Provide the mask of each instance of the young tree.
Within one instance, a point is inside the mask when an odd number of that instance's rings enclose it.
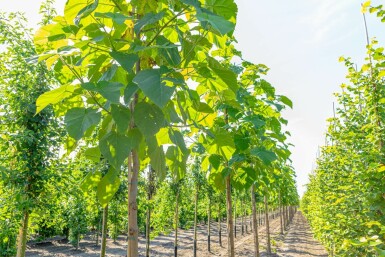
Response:
[[[37,54],[31,38],[31,32],[27,27],[25,18],[19,14],[11,14],[7,16],[0,14],[0,43],[5,49],[0,55],[1,110],[2,114],[1,129],[2,127],[1,142],[2,151],[1,156],[3,166],[6,171],[5,176],[4,189],[13,191],[17,200],[17,213],[13,214],[20,218],[19,234],[17,241],[17,257],[25,256],[30,215],[38,204],[46,188],[46,182],[55,174],[49,159],[57,152],[57,122],[53,117],[52,109],[47,109],[36,115],[36,99],[42,94],[49,90],[51,85],[54,84],[51,74],[43,64],[29,64],[27,59],[31,59]]]

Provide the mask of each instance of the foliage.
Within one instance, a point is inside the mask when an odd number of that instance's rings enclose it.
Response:
[[[0,14],[0,43],[3,49],[0,55],[0,76],[1,98],[0,102],[2,117],[0,124],[1,129],[0,140],[0,158],[2,163],[1,172],[0,190],[4,192],[1,199],[0,212],[5,219],[0,228],[0,237],[2,248],[2,255],[14,255],[14,244],[22,213],[37,211],[44,209],[44,202],[49,187],[48,183],[55,180],[54,163],[53,158],[57,156],[60,130],[51,129],[59,124],[53,117],[52,109],[48,108],[35,116],[36,108],[35,102],[38,96],[49,90],[50,85],[54,80],[43,64],[30,65],[27,61],[37,55],[31,37],[31,32],[26,26],[26,20],[22,15],[12,13],[8,15]],[[31,217],[36,218],[39,223],[38,216],[32,213]],[[4,250],[3,245],[7,245]]]
[[[1,85],[8,85],[3,91],[1,107],[9,116],[2,125],[7,132],[2,138],[1,145],[4,150],[1,157],[7,165],[1,171],[0,192],[4,191],[0,199],[0,217],[12,217],[12,225],[21,219],[20,210],[26,206],[34,212],[31,230],[45,236],[61,233],[68,234],[71,242],[76,246],[80,237],[91,227],[97,227],[100,219],[100,208],[109,205],[109,235],[115,239],[127,225],[127,201],[138,210],[138,224],[141,231],[145,228],[145,211],[149,205],[154,210],[151,221],[152,236],[171,231],[177,192],[179,201],[179,223],[182,228],[190,228],[194,217],[194,194],[199,192],[198,221],[207,221],[208,204],[220,204],[222,218],[226,213],[223,191],[226,178],[231,181],[233,194],[242,195],[242,207],[237,197],[237,217],[251,212],[249,190],[256,183],[259,203],[262,203],[263,195],[268,194],[272,206],[278,206],[278,195],[282,194],[283,205],[295,205],[298,201],[287,141],[289,134],[283,129],[287,122],[280,114],[287,107],[292,108],[292,103],[287,97],[276,94],[274,87],[264,78],[269,68],[246,61],[235,47],[236,40],[233,36],[238,8],[233,0],[124,1],[120,0],[79,1],[68,0],[65,7],[64,16],[57,16],[50,8],[41,10],[45,13],[41,27],[34,36],[34,47],[23,33],[15,34],[6,57],[10,59],[0,65],[4,76]],[[39,166],[38,172],[22,168],[26,161],[15,150],[29,149],[24,155],[33,154],[41,163],[29,163],[34,167]],[[1,246],[13,244],[17,226],[0,231]],[[24,131],[16,122],[9,125],[15,116],[32,119],[35,130]],[[22,188],[9,185],[20,185],[24,178],[33,179],[27,200],[21,196]],[[146,170],[150,165],[156,172],[156,183],[148,181]],[[126,197],[137,185],[139,190],[135,205]],[[1,23],[2,32],[11,34],[21,28],[10,30],[5,23]],[[64,146],[59,157],[57,149],[57,135]],[[151,200],[146,199],[151,186],[157,191]],[[14,138],[20,145],[27,144],[28,148],[12,146]],[[218,218],[217,208],[212,208],[211,218]],[[136,171],[139,178],[138,183],[131,183]],[[11,58],[12,53],[20,54],[16,62]],[[11,176],[10,169],[21,171]],[[65,128],[67,135],[56,128]],[[51,194],[52,200],[42,203]],[[3,41],[11,37],[5,33]],[[45,127],[37,127],[43,120]],[[17,75],[12,80],[7,74]],[[16,155],[18,162],[11,162]]]
[[[302,202],[302,207],[318,238],[326,245],[330,252],[338,256],[385,256],[384,226],[385,222],[383,213],[384,205],[383,191],[384,185],[384,145],[385,135],[384,130],[385,106],[384,73],[385,57],[383,48],[377,46],[377,42],[373,41],[367,48],[367,59],[360,69],[348,58],[341,58],[348,70],[348,76],[349,82],[341,86],[343,92],[336,94],[338,104],[335,117],[329,119],[329,125],[327,133],[328,144],[322,148],[321,154],[317,161],[317,167],[312,175]],[[364,11],[370,6],[366,2],[363,6]],[[374,11],[374,9],[370,7],[370,12]]]

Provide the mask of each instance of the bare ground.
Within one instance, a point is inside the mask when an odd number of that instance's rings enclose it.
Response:
[[[27,251],[26,257],[44,257],[48,256],[53,257],[94,257],[99,256],[100,247],[95,245],[95,240],[88,235],[81,241],[79,250],[77,250],[68,243],[60,241],[54,241],[43,244],[29,245]],[[221,223],[222,233],[222,246],[219,245],[218,226],[218,222],[211,222],[211,251],[207,252],[207,225],[201,224],[198,228],[198,233],[197,256],[227,256],[227,248],[226,225],[225,221]],[[241,220],[237,219],[237,237],[235,240],[235,246],[236,256],[251,256],[253,253],[253,235],[250,229],[250,216],[247,219],[247,234],[245,226],[243,236],[241,230]],[[151,241],[151,247],[150,256],[159,257],[174,256],[174,232],[167,235],[162,235],[157,237]],[[193,256],[193,229],[185,230],[178,230],[178,256]],[[126,236],[119,236],[118,240],[114,243],[110,238],[107,242],[107,257],[122,257],[126,256]],[[280,223],[279,218],[270,220],[270,229],[273,237],[278,235]],[[265,225],[259,226],[260,247],[262,253],[265,248]],[[145,256],[145,240],[142,236],[139,240],[139,250],[140,256]]]
[[[310,227],[307,221],[301,212],[297,212],[294,217],[287,234],[286,235],[283,244],[278,251],[279,256],[282,257],[327,257],[328,255],[324,247],[317,241],[313,238],[313,234],[311,232]]]
[[[314,240],[308,224],[306,220],[299,211],[294,217],[289,229],[284,238],[280,233],[280,218],[270,219],[270,227],[272,248],[273,254],[269,256],[284,257],[303,257],[307,256],[318,257],[326,257],[328,256],[325,250],[318,242]],[[95,240],[88,236],[80,244],[80,249],[76,250],[68,243],[57,241],[53,241],[45,244],[33,245],[29,245],[26,257],[95,257],[99,256],[100,247],[95,245]],[[197,256],[201,257],[208,256],[227,256],[226,222],[222,222],[222,246],[219,245],[218,228],[218,222],[211,222],[211,251],[207,252],[207,225],[203,224],[199,226],[198,233]],[[238,257],[247,257],[254,256],[254,244],[253,235],[250,229],[249,216],[247,219],[248,229],[246,234],[246,227],[242,236],[241,230],[241,223],[240,218],[237,222],[237,237],[235,240],[235,255]],[[159,257],[174,256],[174,233],[167,235],[162,235],[157,237],[151,241],[151,247],[150,256]],[[193,229],[185,230],[180,229],[178,239],[178,256],[187,257],[193,256]],[[112,240],[108,239],[107,244],[107,257],[122,257],[126,256],[126,236],[120,236],[115,244]],[[266,229],[264,225],[258,227],[261,257],[268,256],[266,252]],[[139,241],[139,256],[145,256],[145,240],[142,236]]]

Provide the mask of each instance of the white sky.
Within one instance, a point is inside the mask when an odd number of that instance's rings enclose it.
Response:
[[[239,43],[238,47],[243,53],[243,58],[256,63],[262,63],[271,68],[267,79],[277,88],[277,93],[286,95],[294,101],[294,109],[287,111],[284,115],[289,121],[288,129],[292,135],[290,140],[295,146],[292,150],[293,165],[297,174],[298,191],[302,196],[308,179],[308,175],[314,165],[318,146],[323,145],[325,141],[326,119],[333,115],[332,105],[334,101],[333,92],[339,92],[339,85],[345,81],[346,71],[342,63],[337,62],[340,56],[352,57],[359,65],[364,60],[366,39],[360,5],[363,0],[293,0],[289,1],[235,0],[239,7],[238,20],[235,35]],[[0,11],[18,11],[25,12],[31,26],[36,26],[40,18],[38,13],[41,0],[0,0]],[[380,43],[385,42],[384,25],[372,15],[368,16],[369,33],[371,37],[376,36]],[[62,12],[66,0],[57,0],[56,5],[58,13]],[[377,0],[374,4],[384,2]]]

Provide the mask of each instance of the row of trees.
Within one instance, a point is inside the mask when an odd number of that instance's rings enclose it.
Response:
[[[6,228],[0,235],[2,250],[11,256],[15,241],[15,231],[19,230],[17,242],[17,256],[24,256],[28,232],[51,235],[63,230],[77,245],[81,235],[91,227],[102,231],[101,257],[105,255],[107,233],[115,238],[121,231],[121,225],[127,225],[127,256],[138,256],[138,235],[143,230],[149,239],[150,234],[164,231],[170,223],[167,217],[174,216],[174,229],[187,226],[194,219],[195,228],[198,221],[227,216],[228,256],[234,256],[234,215],[253,214],[253,228],[257,227],[257,203],[261,209],[262,199],[276,207],[294,205],[298,202],[293,171],[289,164],[290,153],[286,140],[289,133],[282,128],[287,122],[281,115],[281,110],[293,104],[287,97],[276,94],[274,88],[262,78],[268,69],[263,65],[257,65],[244,60],[234,45],[233,33],[236,21],[237,7],[233,0],[128,1],[118,0],[80,1],[68,0],[65,7],[64,16],[57,16],[48,3],[41,9],[45,15],[41,27],[36,33],[32,44],[30,34],[18,17],[1,17],[2,42],[7,48],[2,58],[7,61],[2,64],[2,109],[5,118],[2,124],[2,170],[0,212],[5,221],[0,226]],[[218,203],[218,212],[206,211],[214,202]],[[233,209],[237,203],[245,203],[246,208]],[[151,215],[151,210],[155,207],[161,211]],[[57,208],[59,202],[65,203],[61,208]],[[203,198],[206,204],[199,208]],[[254,234],[258,246],[258,233]]]
[[[359,68],[348,58],[341,58],[348,69],[348,83],[342,85],[342,92],[336,94],[338,103],[334,117],[329,119],[329,125],[327,133],[327,144],[323,147],[320,155],[317,160],[317,167],[310,177],[310,181],[302,201],[302,207],[314,230],[316,235],[327,247],[331,254],[338,256],[385,256],[384,183],[384,149],[385,91],[384,82],[385,70],[384,72],[385,62],[384,48],[378,46],[375,40],[370,43],[368,38],[367,55],[363,67]],[[368,2],[363,5],[363,12],[369,11],[378,15],[384,21],[384,11],[381,6],[374,7]]]

